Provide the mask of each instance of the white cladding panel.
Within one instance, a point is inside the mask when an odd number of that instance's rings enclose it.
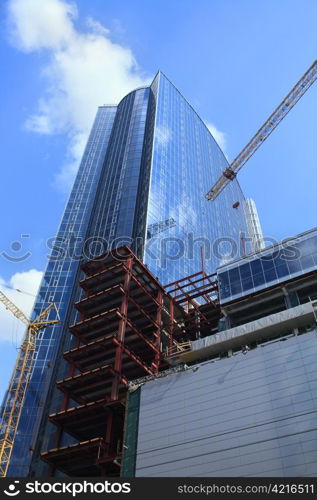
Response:
[[[264,345],[250,351],[245,355],[240,353],[232,357],[203,364],[195,368],[146,383],[141,389],[136,476],[317,476],[317,333],[314,331],[297,337]]]

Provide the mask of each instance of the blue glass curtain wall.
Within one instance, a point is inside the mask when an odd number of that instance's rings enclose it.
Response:
[[[204,247],[206,272],[213,272],[226,255],[233,252],[235,257],[239,255],[240,235],[247,232],[244,214],[242,207],[243,195],[237,181],[232,182],[213,204],[205,199],[204,194],[226,167],[228,162],[203,121],[176,88],[163,74],[159,73],[151,87],[155,102],[156,110],[147,221],[147,227],[166,221],[171,221],[171,225],[147,240],[145,261],[152,272],[164,283],[170,282],[202,270],[201,247]],[[231,207],[237,200],[240,204],[238,210]]]
[[[224,303],[274,285],[304,274],[317,269],[317,231],[316,229],[295,238],[292,241],[283,243],[253,256],[220,268],[218,270],[218,276],[221,302]]]
[[[90,215],[95,197],[103,162],[116,112],[116,107],[99,107],[83,156],[60,226],[40,288],[33,311],[34,318],[52,301],[56,303],[61,321],[62,322],[39,333],[37,344],[37,350],[34,367],[25,397],[19,425],[8,473],[12,476],[22,477],[27,474],[38,427],[44,408],[57,354],[60,350],[62,338],[69,313],[73,308],[72,304],[74,293],[73,289],[78,273],[79,259],[73,256],[80,254],[82,244],[85,238]]]

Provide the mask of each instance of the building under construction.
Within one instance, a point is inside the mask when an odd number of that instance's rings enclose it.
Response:
[[[214,276],[201,272],[162,287],[129,248],[124,247],[82,266],[86,276],[80,283],[85,295],[76,305],[81,320],[69,328],[75,340],[74,348],[63,354],[69,365],[69,376],[56,382],[64,397],[60,411],[48,417],[56,427],[56,446],[42,453],[42,459],[50,465],[51,475],[62,473],[73,476],[273,476],[307,476],[317,474],[317,372],[315,366],[317,347],[317,229],[298,236],[295,240],[268,248],[221,267]],[[62,446],[64,432],[75,439],[72,445]]]
[[[0,433],[0,476],[20,476],[162,476],[315,475],[317,458],[316,391],[315,371],[317,238],[316,229],[300,235],[295,239],[266,249],[254,201],[245,199],[235,176],[317,78],[316,60],[230,165],[202,120],[170,81],[159,71],[151,85],[128,93],[117,106],[103,106],[99,108],[34,306],[31,322],[11,302],[8,308],[28,326],[2,407]],[[8,299],[3,295],[0,299],[6,306]],[[224,244],[221,253],[214,245]],[[238,250],[232,256],[231,243]],[[207,185],[212,189],[203,197]]]
[[[248,226],[244,209],[244,197],[237,180],[233,181],[218,201],[209,204],[204,197],[206,187],[212,185],[227,165],[227,160],[206,126],[191,106],[164,74],[159,72],[150,86],[134,90],[124,97],[117,106],[101,106],[98,110],[56,239],[35,303],[33,317],[37,316],[52,302],[56,304],[60,322],[48,326],[37,337],[34,358],[25,396],[19,407],[19,419],[12,422],[4,421],[0,431],[0,441],[3,429],[10,425],[15,436],[7,475],[23,477],[31,473],[45,477],[48,469],[40,459],[40,451],[54,446],[54,432],[46,417],[60,408],[60,393],[54,383],[68,374],[62,352],[73,350],[73,346],[68,327],[91,313],[83,304],[83,313],[72,306],[81,299],[82,291],[80,284],[86,269],[81,267],[83,263],[112,249],[127,245],[161,283],[165,284],[199,272],[201,268],[201,241],[208,241],[210,246],[221,238],[230,238],[240,244],[240,235],[248,235]],[[150,355],[148,367],[131,361],[130,378],[158,370],[158,359],[152,360]],[[222,257],[206,249],[203,262],[206,273],[214,272]],[[6,397],[3,404],[11,411],[12,397]],[[153,350],[144,339],[144,350]],[[19,377],[19,370],[14,370],[12,379]],[[67,383],[61,386],[66,393],[70,389]],[[110,344],[117,353],[116,343],[112,340]],[[127,361],[129,345],[123,355]],[[107,318],[115,319],[109,311]],[[120,295],[119,287],[114,290]],[[74,337],[80,334],[74,330]]]

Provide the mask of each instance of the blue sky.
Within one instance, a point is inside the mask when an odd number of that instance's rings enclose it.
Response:
[[[116,102],[131,89],[149,81],[160,68],[181,91],[206,122],[213,125],[229,159],[236,155],[315,59],[317,42],[316,30],[317,4],[315,0],[302,0],[300,9],[296,0],[152,0],[79,0],[73,3],[60,0],[12,0],[1,4],[1,39],[2,77],[0,81],[2,99],[1,128],[2,144],[1,197],[2,230],[0,236],[0,288],[28,313],[34,297],[10,290],[6,285],[35,294],[45,263],[47,251],[45,241],[56,231],[88,131],[98,104]],[[315,117],[317,86],[312,87],[240,173],[240,182],[245,194],[256,201],[265,235],[279,239],[296,234],[316,226],[316,194],[317,126]],[[5,311],[1,310],[0,317],[2,325],[0,334],[1,362],[0,398],[5,388],[14,362],[23,327]],[[3,256],[3,251],[16,258],[29,251],[32,255],[21,262],[12,262]],[[22,248],[15,251],[11,242],[19,242]]]

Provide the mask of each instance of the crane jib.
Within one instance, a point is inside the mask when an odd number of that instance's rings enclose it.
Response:
[[[242,167],[252,156],[260,146],[274,130],[287,114],[305,93],[315,81],[317,78],[317,61],[315,61],[274,111],[239,154],[225,170],[205,196],[209,200],[214,201],[230,181],[234,180],[238,172]]]

